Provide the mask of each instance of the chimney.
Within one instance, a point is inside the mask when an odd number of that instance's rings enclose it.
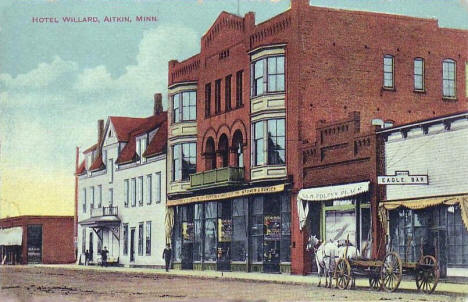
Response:
[[[98,127],[98,142],[99,144],[102,140],[104,135],[103,131],[104,133],[104,120],[100,119],[102,120],[98,120],[97,129]]]
[[[244,21],[245,31],[249,32],[255,28],[255,13],[253,12],[249,12],[244,15]]]
[[[162,100],[162,94],[160,93],[155,93],[154,96],[154,115],[159,115],[162,111],[163,113]]]

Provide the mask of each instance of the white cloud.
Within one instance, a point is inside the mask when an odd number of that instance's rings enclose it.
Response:
[[[6,89],[24,88],[28,89],[42,88],[56,82],[65,74],[78,71],[78,64],[71,61],[65,61],[56,55],[51,63],[41,63],[34,69],[25,74],[21,74],[14,78],[7,74],[0,74],[0,84],[4,85]]]
[[[135,64],[126,66],[122,75],[113,76],[104,64],[91,68],[81,69],[78,63],[64,60],[56,55],[50,63],[42,63],[29,72],[13,77],[9,74],[0,74],[0,138],[2,142],[2,161],[0,166],[16,165],[36,169],[51,169],[54,165],[65,173],[72,173],[74,166],[74,148],[77,144],[84,148],[94,143],[96,138],[96,120],[112,115],[146,116],[152,113],[152,97],[155,92],[165,92],[167,88],[168,61],[172,59],[185,59],[198,51],[192,47],[199,44],[199,38],[194,31],[185,27],[166,26],[163,25],[145,32],[139,44]]]

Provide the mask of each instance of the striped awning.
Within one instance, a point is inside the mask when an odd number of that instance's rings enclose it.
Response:
[[[397,209],[401,207],[407,208],[413,210],[418,210],[440,205],[452,206],[457,204],[460,206],[462,219],[467,230],[468,230],[468,195],[457,195],[455,196],[448,196],[434,197],[415,199],[407,200],[403,200],[387,201],[379,203],[380,210],[379,212],[382,220],[386,215],[384,212],[391,210]]]

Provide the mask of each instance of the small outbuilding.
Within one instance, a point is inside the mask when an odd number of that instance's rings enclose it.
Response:
[[[71,263],[75,261],[74,242],[73,243],[74,221],[74,216],[19,216],[0,219],[0,264],[35,264],[39,263],[48,264]]]

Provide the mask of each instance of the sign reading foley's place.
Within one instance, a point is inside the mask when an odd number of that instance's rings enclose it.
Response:
[[[414,185],[423,184],[427,185],[428,183],[428,175],[411,175],[410,176],[409,171],[396,171],[395,174],[396,175],[392,175],[378,176],[378,184],[391,185]]]

